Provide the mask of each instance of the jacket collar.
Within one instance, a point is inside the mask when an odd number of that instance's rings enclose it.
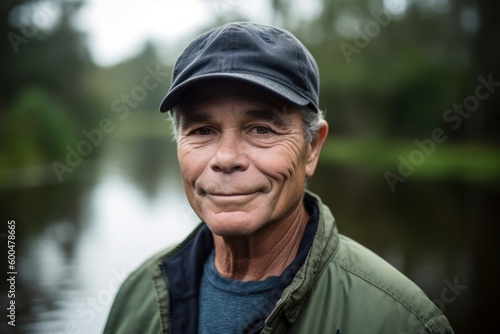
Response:
[[[317,230],[311,247],[303,265],[296,274],[294,278],[288,287],[284,289],[281,298],[274,309],[266,320],[266,325],[273,327],[280,314],[284,313],[289,323],[294,323],[298,316],[302,306],[316,279],[327,266],[339,248],[339,236],[333,215],[327,206],[323,204],[320,198],[310,191],[306,191],[306,195],[313,199],[316,203],[319,210],[319,218]]]
[[[213,247],[213,239],[210,231],[206,225],[202,223],[194,230],[188,238],[161,260],[159,266],[168,288],[168,308],[162,312],[162,315],[169,319],[168,327],[171,333],[180,333],[193,334],[198,332],[198,322],[191,319],[198,319],[198,299],[200,282],[205,262]]]

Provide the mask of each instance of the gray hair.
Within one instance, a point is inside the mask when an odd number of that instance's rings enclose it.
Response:
[[[303,128],[304,136],[306,143],[310,143],[316,133],[321,127],[321,123],[324,119],[324,111],[319,110],[317,111],[307,106],[300,106],[299,111],[303,124]],[[173,140],[178,141],[179,129],[180,125],[179,110],[179,106],[175,106],[169,113],[169,118],[172,124],[172,130]],[[283,112],[287,111],[287,107],[283,107]]]
[[[325,112],[321,110],[316,111],[306,106],[304,107],[300,107],[299,111],[301,118],[303,122],[303,128],[305,140],[308,144],[311,142],[314,136],[321,127],[321,123],[324,119]]]

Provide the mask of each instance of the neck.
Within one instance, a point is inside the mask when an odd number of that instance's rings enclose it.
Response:
[[[218,272],[223,276],[234,280],[245,281],[252,281],[263,280],[271,276],[279,276],[295,258],[309,217],[302,203],[293,213],[281,221],[269,224],[250,236],[224,237],[213,235],[215,247],[215,266]]]

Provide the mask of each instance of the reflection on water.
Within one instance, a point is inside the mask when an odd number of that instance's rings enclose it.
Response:
[[[59,334],[64,333],[100,333],[116,290],[123,279],[146,258],[186,236],[196,225],[197,219],[186,202],[180,181],[174,147],[166,135],[131,138],[127,136],[109,141],[101,155],[103,159],[95,164],[94,176],[83,182],[73,182],[28,189],[12,189],[0,191],[2,201],[9,203],[5,214],[16,219],[18,230],[17,248],[18,260],[17,327],[2,327],[1,333]],[[359,241],[382,256],[420,285],[426,293],[442,307],[458,333],[465,333],[475,321],[478,311],[470,309],[483,302],[475,295],[481,288],[476,282],[490,276],[492,270],[477,266],[474,262],[488,250],[477,239],[495,219],[486,203],[493,207],[497,192],[491,189],[457,182],[409,182],[395,194],[390,192],[383,178],[346,168],[321,165],[309,186],[332,208],[341,232]],[[468,287],[453,298],[453,302],[442,303],[443,290],[455,280]],[[2,291],[2,302],[7,294]],[[471,198],[470,193],[480,194]]]
[[[125,276],[147,257],[165,247],[184,237],[193,227],[195,223],[193,214],[189,210],[180,186],[177,182],[165,180],[159,184],[160,192],[151,200],[136,186],[126,180],[122,175],[104,175],[94,188],[85,196],[83,212],[82,230],[78,231],[68,221],[57,221],[52,223],[40,234],[32,237],[28,240],[22,257],[19,261],[23,266],[18,270],[23,273],[25,284],[36,289],[36,297],[31,300],[31,318],[23,327],[24,333],[61,333],[72,332],[79,328],[82,333],[96,333],[100,332],[116,289]],[[73,243],[73,251],[69,255],[64,247],[69,243]]]

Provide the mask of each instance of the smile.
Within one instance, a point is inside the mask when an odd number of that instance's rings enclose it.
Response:
[[[208,196],[220,198],[242,198],[254,195],[258,192],[250,192],[248,193],[207,193]]]
[[[247,193],[213,193],[209,195],[216,196],[226,197],[237,196],[245,196],[250,195],[256,193],[254,192],[251,192]]]
[[[212,201],[217,202],[223,204],[229,204],[229,203],[233,204],[242,203],[246,202],[250,200],[258,194],[258,190],[254,192],[244,193],[206,193],[206,196],[212,199]]]

